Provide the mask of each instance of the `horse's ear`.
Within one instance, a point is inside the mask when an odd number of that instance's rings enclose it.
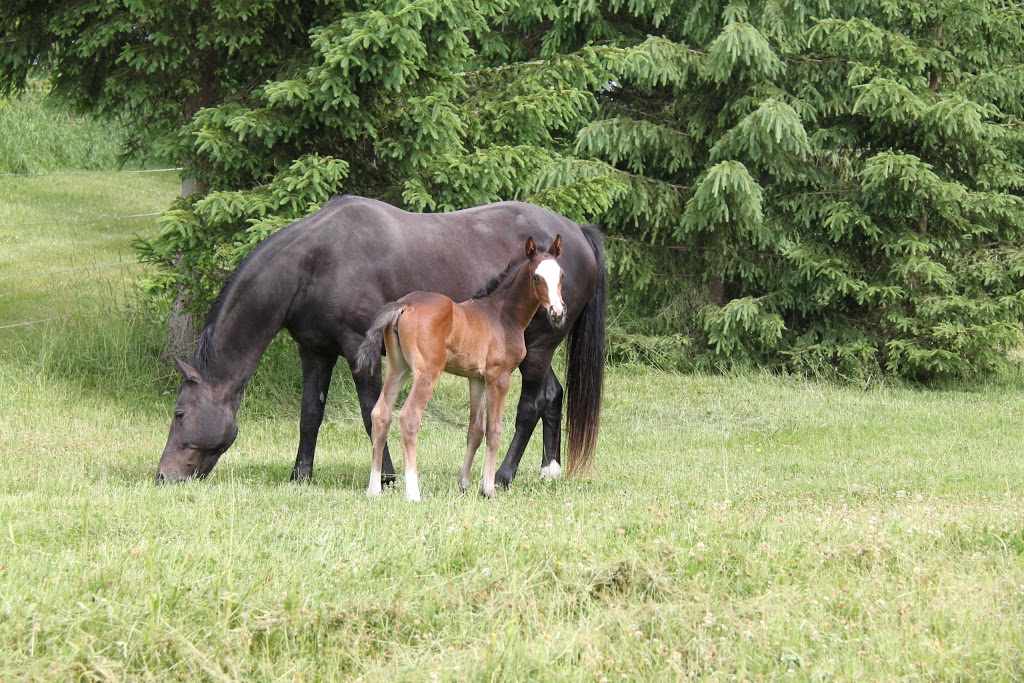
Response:
[[[552,245],[547,252],[554,258],[558,258],[561,252],[563,242],[560,234],[558,234],[555,239]]]
[[[527,239],[525,247],[525,253],[528,259],[532,259],[536,256],[537,252],[536,244],[532,236]]]
[[[173,359],[178,369],[183,375],[185,380],[194,384],[200,384],[202,381],[202,376],[198,371],[186,362],[175,355]]]

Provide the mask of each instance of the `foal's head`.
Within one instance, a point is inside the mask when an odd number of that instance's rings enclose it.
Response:
[[[559,328],[565,323],[566,309],[561,293],[564,274],[562,269],[556,260],[561,253],[562,245],[562,236],[558,234],[548,252],[539,252],[532,237],[528,238],[525,249],[532,280],[532,285],[534,292],[540,303],[540,307],[545,311],[551,324]]]

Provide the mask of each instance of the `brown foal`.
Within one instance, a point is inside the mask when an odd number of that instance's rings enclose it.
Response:
[[[383,341],[386,351],[387,373],[379,399],[372,411],[372,462],[367,496],[380,495],[383,451],[392,420],[393,407],[406,380],[412,373],[413,385],[399,415],[404,447],[406,498],[411,501],[420,500],[416,461],[416,446],[422,415],[440,375],[446,371],[470,379],[470,413],[466,455],[459,482],[460,489],[467,491],[474,457],[486,433],[486,452],[481,493],[489,498],[494,495],[497,454],[502,431],[502,415],[512,373],[527,355],[523,332],[542,306],[553,325],[563,325],[566,311],[561,294],[562,270],[555,259],[561,254],[562,238],[558,234],[548,252],[540,252],[531,236],[525,244],[526,262],[498,284],[489,295],[459,303],[434,292],[414,292],[384,307],[373,321],[358,354],[359,367],[371,367]],[[485,400],[487,424],[484,429]]]

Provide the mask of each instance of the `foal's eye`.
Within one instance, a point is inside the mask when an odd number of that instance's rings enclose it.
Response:
[[[540,284],[540,277],[536,275],[533,275],[532,278],[534,283]]]
[[[181,410],[177,410],[174,415],[175,419],[179,421],[183,419],[185,415],[185,412]]]

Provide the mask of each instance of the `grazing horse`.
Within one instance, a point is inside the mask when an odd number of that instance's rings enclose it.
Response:
[[[222,289],[209,312],[193,358],[176,362],[183,376],[166,445],[157,468],[156,481],[176,481],[207,475],[237,436],[236,416],[246,384],[273,338],[284,328],[297,343],[304,377],[298,448],[291,479],[304,481],[312,475],[315,448],[335,363],[341,355],[350,365],[366,431],[371,430],[371,411],[381,389],[380,373],[355,370],[355,357],[372,319],[383,305],[416,290],[439,292],[458,301],[469,299],[519,254],[529,235],[547,245],[561,233],[565,254],[561,260],[566,319],[564,327],[553,327],[545,316],[537,315],[525,331],[527,354],[520,366],[523,383],[512,442],[496,477],[503,486],[511,483],[538,419],[543,421],[542,475],[555,479],[561,474],[560,451],[563,390],[550,366],[556,348],[567,336],[566,385],[569,470],[586,465],[596,446],[603,379],[605,326],[605,271],[601,233],[591,226],[582,227],[547,209],[519,202],[503,202],[438,215],[409,213],[373,199],[345,196],[331,199],[321,210],[276,232],[243,260]],[[394,480],[394,467],[385,447],[383,469],[385,483]]]
[[[367,496],[380,495],[383,452],[392,419],[392,411],[399,393],[411,373],[414,382],[399,416],[403,436],[406,494],[408,501],[420,501],[415,449],[423,411],[441,374],[446,371],[470,379],[470,414],[465,461],[458,484],[464,492],[468,489],[473,459],[484,436],[483,414],[486,405],[486,448],[481,493],[488,497],[494,496],[497,450],[501,439],[503,411],[511,374],[526,356],[524,332],[541,306],[555,328],[564,323],[565,307],[561,297],[562,271],[555,259],[561,254],[562,238],[558,234],[548,252],[539,252],[531,236],[525,244],[526,261],[500,282],[490,294],[457,304],[442,294],[416,291],[383,308],[374,320],[357,354],[357,371],[373,369],[379,359],[382,337],[386,351],[387,373],[381,394],[372,412],[372,461]]]

